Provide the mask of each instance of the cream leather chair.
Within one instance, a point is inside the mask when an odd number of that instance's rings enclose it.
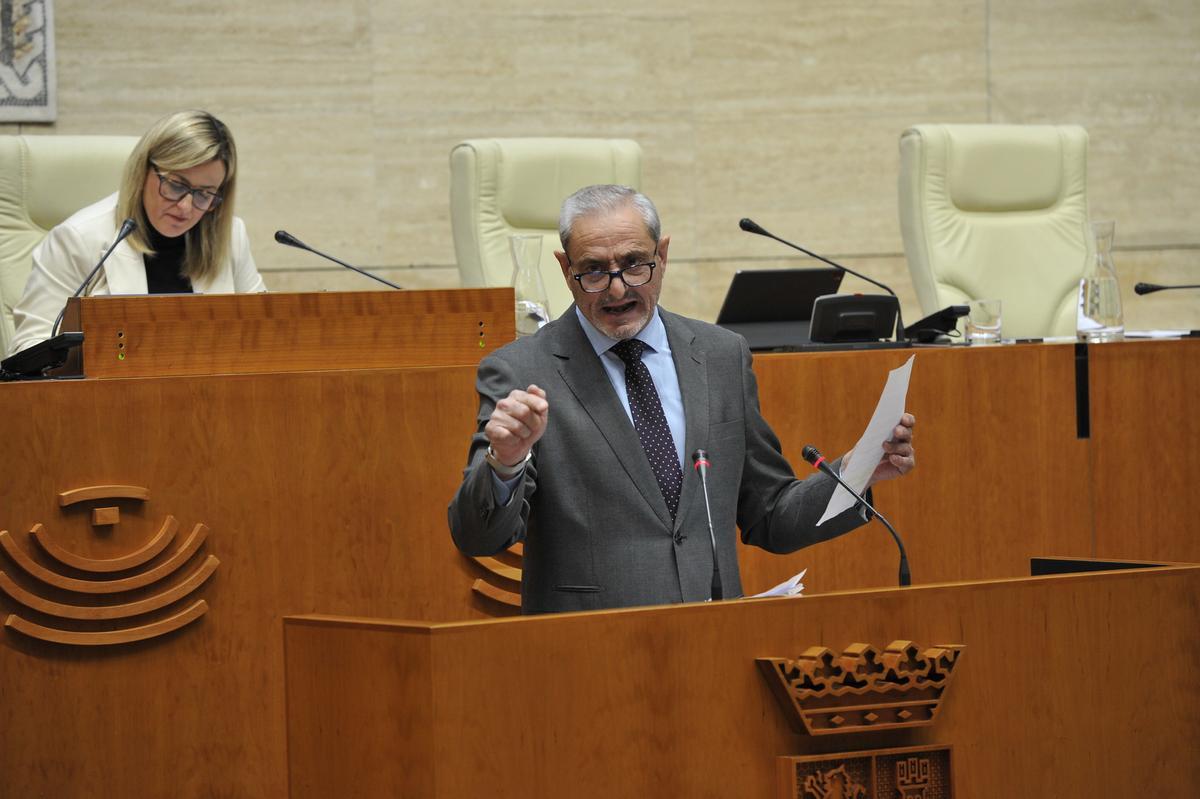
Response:
[[[13,333],[12,309],[21,296],[32,265],[31,253],[51,229],[76,211],[118,190],[124,163],[137,141],[137,137],[95,136],[11,136],[0,136],[0,355],[6,353]]]
[[[1090,262],[1091,240],[1086,192],[1087,132],[1075,126],[958,125],[918,125],[902,134],[899,200],[901,228],[909,269],[924,314],[971,299],[999,298],[1002,302],[1002,332],[1007,339],[1074,334],[1078,285]]]
[[[557,232],[558,216],[563,199],[586,185],[614,183],[641,189],[641,149],[635,141],[614,139],[521,138],[467,140],[455,146],[451,153],[451,217],[455,250],[463,287],[511,286],[514,268],[508,240],[511,234],[544,234],[540,267],[552,318],[558,317],[573,302],[553,252],[560,248]]]

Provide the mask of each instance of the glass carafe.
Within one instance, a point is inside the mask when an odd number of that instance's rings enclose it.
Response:
[[[1095,245],[1091,265],[1080,283],[1077,320],[1077,336],[1079,340],[1094,343],[1124,340],[1124,327],[1119,283],[1111,253],[1116,223],[1111,220],[1091,223]]]
[[[550,319],[546,289],[541,277],[540,266],[543,235],[511,235],[510,244],[514,265],[512,284],[515,292],[516,308],[516,332],[518,336],[530,335],[537,332]]]

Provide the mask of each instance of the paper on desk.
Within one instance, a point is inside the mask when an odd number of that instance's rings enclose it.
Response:
[[[1126,330],[1124,335],[1128,338],[1178,338],[1188,336],[1190,332],[1189,330]]]
[[[751,598],[782,597],[800,595],[804,589],[804,584],[800,582],[806,573],[807,569],[804,569],[792,577],[788,580],[764,592],[752,596]]]
[[[884,388],[872,417],[859,441],[851,451],[850,463],[842,468],[841,477],[860,494],[864,491],[873,472],[883,455],[882,443],[892,438],[892,430],[898,423],[904,411],[914,354],[901,366],[890,371]],[[834,492],[818,526],[854,506],[858,502],[839,484]]]

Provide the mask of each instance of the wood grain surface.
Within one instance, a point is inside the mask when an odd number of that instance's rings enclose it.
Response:
[[[759,356],[756,363],[762,406],[798,476],[812,473],[799,454],[809,442],[833,459],[854,447],[875,407],[888,372],[915,352],[907,409],[916,417],[917,470],[904,479],[882,483],[874,491],[875,506],[892,522],[906,542],[916,583],[1011,576],[1027,572],[1029,556],[1041,554],[1092,554],[1088,441],[1075,438],[1074,348],[1069,345],[1026,345],[1009,347]],[[741,550],[742,579],[747,593],[763,591],[808,566],[805,585],[816,591],[897,584],[897,552],[884,526],[874,523],[847,536],[782,558],[749,547]]]
[[[439,625],[325,618],[285,620],[291,799],[337,796],[473,797],[774,797],[775,757],[926,744],[953,745],[958,796],[1058,797],[1062,799],[1154,795],[1182,799],[1200,792],[1200,728],[1195,715],[1200,695],[1192,664],[1200,655],[1195,598],[1200,590],[1200,566],[939,585],[813,596]],[[761,656],[796,657],[809,646],[844,647],[855,641],[883,645],[894,639],[966,645],[935,725],[921,729],[814,738],[794,733],[754,661]]]
[[[84,375],[95,378],[159,376],[476,364],[482,356],[516,337],[512,288],[409,291],[278,293],[221,295],[106,296],[69,299],[63,330],[83,330],[85,337],[82,352]]]
[[[1141,559],[1173,556],[1177,560],[1200,563],[1200,495],[1195,488],[1200,472],[1200,339],[1183,341],[1153,341],[1118,347],[1090,347],[1089,370],[1092,396],[1090,466],[1095,482],[1094,514],[1095,551],[1107,557]]]
[[[432,621],[482,619],[502,612],[514,586],[452,548],[445,507],[458,484],[477,407],[473,365],[441,367],[0,384],[0,436],[6,443],[0,509],[0,569],[19,587],[52,603],[97,607],[134,604],[182,582],[210,556],[221,564],[189,597],[120,624],[42,615],[0,592],[0,614],[75,633],[159,623],[202,599],[209,611],[169,635],[126,645],[79,647],[47,643],[6,628],[0,635],[0,730],[0,796],[241,796],[282,797],[287,792],[281,618],[284,614],[325,613]],[[1092,439],[1075,439],[1074,347],[1057,345],[918,351],[908,408],[917,416],[918,468],[909,478],[877,489],[876,501],[907,539],[916,584],[1027,575],[1028,557],[1049,554],[1188,560],[1195,544],[1186,490],[1179,488],[1180,509],[1152,500],[1173,463],[1194,464],[1195,378],[1185,376],[1200,341],[1108,345],[1092,357]],[[797,470],[804,443],[838,455],[856,442],[888,371],[908,356],[898,352],[767,355],[756,359],[764,410]],[[896,553],[885,531],[876,523],[844,538],[781,558],[745,548],[740,556],[746,590],[761,591],[807,565],[810,593],[888,586],[895,581]],[[91,561],[121,558],[144,547],[172,515],[188,531],[138,568],[100,575],[75,569],[49,558],[28,532],[37,524],[59,548]],[[92,485],[117,488],[64,506],[59,495]],[[117,524],[93,526],[94,505],[119,508]],[[1130,452],[1158,453],[1161,468],[1133,469]],[[145,487],[145,499],[120,496],[127,486]],[[500,602],[471,587],[483,580]],[[520,565],[507,554],[492,569]],[[1128,413],[1141,391],[1144,412]],[[1109,370],[1128,359],[1136,369]]]

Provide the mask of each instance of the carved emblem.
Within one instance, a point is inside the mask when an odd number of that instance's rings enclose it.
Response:
[[[179,574],[204,544],[209,528],[197,523],[183,543],[163,557],[175,539],[180,523],[172,516],[167,516],[156,534],[142,546],[123,556],[105,559],[85,558],[59,545],[39,522],[28,533],[43,557],[37,559],[6,530],[0,530],[0,547],[17,569],[12,574],[0,569],[0,591],[32,613],[9,613],[4,627],[37,639],[69,645],[103,645],[128,643],[156,637],[183,627],[206,613],[208,606],[202,598],[150,621],[140,619],[183,601],[201,587],[215,571],[220,561],[210,553],[182,579],[166,585],[171,577]],[[59,506],[64,508],[86,501],[122,499],[144,501],[150,497],[148,489],[138,486],[105,485],[80,488],[59,494]],[[94,527],[110,528],[121,520],[118,506],[93,507],[91,518]],[[49,623],[33,620],[39,615],[54,620]]]
[[[951,771],[951,749],[945,746],[912,747],[826,755],[788,756],[778,758],[780,779],[778,796],[782,799],[953,799],[953,783]]]
[[[881,653],[872,645],[853,643],[839,655],[824,647],[810,647],[798,659],[758,658],[757,662],[795,730],[815,735],[836,734],[874,729],[892,729],[925,726],[933,723],[957,662],[964,648],[960,645],[939,645],[922,651],[910,641],[894,641]]]
[[[926,758],[912,757],[896,761],[896,783],[901,799],[926,799],[930,784],[932,770],[930,761]]]
[[[807,776],[804,783],[805,797],[813,797],[813,799],[865,799],[867,795],[866,787],[852,781],[844,764],[831,770]]]

